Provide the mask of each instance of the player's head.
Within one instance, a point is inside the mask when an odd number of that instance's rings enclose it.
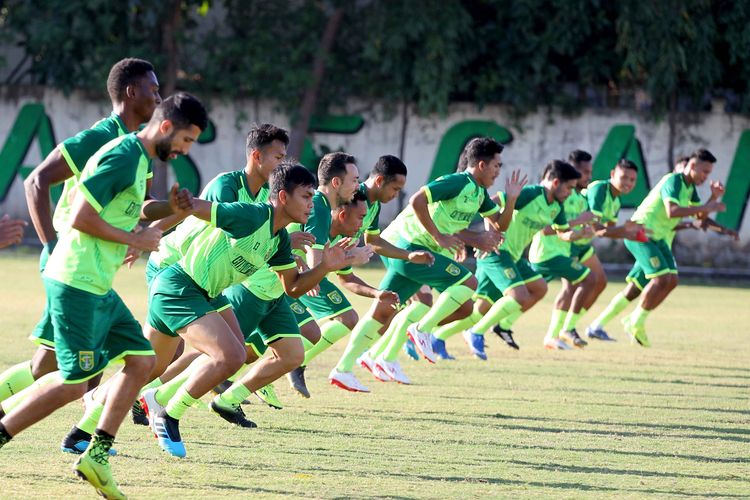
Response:
[[[674,173],[683,173],[691,157],[687,156],[680,156],[675,163],[673,170]]]
[[[577,181],[577,188],[582,189],[588,186],[592,178],[592,156],[588,152],[578,149],[571,152],[568,157],[568,162],[574,166],[581,174],[581,178]]]
[[[712,153],[705,149],[698,149],[690,155],[689,160],[684,170],[684,175],[690,179],[691,183],[698,186],[703,184],[711,173],[713,169],[714,164],[717,160]]]
[[[579,171],[569,163],[561,160],[553,160],[545,166],[542,179],[542,183],[552,194],[554,199],[560,202],[564,202],[569,196],[572,190],[575,189],[576,184],[581,175]]]
[[[370,184],[378,201],[382,203],[387,203],[396,198],[403,188],[406,182],[407,170],[406,166],[398,157],[391,155],[384,155],[379,158],[369,175]]]
[[[629,194],[635,186],[637,180],[638,168],[635,163],[627,159],[621,159],[611,171],[610,174],[610,184],[622,194]]]
[[[264,123],[260,125],[256,124],[252,126],[247,136],[246,143],[246,152],[248,164],[252,162],[257,165],[262,176],[267,179],[275,168],[285,158],[287,148],[289,141],[289,136],[286,130],[271,124]]]
[[[462,154],[465,156],[466,166],[466,170],[470,172],[478,183],[484,187],[489,187],[493,185],[500,172],[501,162],[500,155],[505,147],[497,141],[489,137],[480,137],[473,139],[466,145]]]
[[[274,206],[284,211],[293,222],[306,223],[313,206],[313,197],[316,185],[315,176],[306,168],[297,162],[286,160],[278,165],[272,172],[269,179],[269,198]]]
[[[362,226],[364,218],[367,213],[367,198],[364,193],[357,191],[349,202],[341,205],[334,211],[332,226],[334,233],[349,237],[355,236]]]
[[[133,110],[144,124],[150,120],[155,109],[162,101],[159,92],[159,83],[155,74],[153,65],[147,61],[135,58],[126,58],[116,63],[110,70],[107,81],[107,89],[113,105],[118,105],[122,104]]]
[[[348,154],[341,152],[333,152],[325,155],[320,161],[318,169],[318,177],[320,185],[332,188],[338,199],[338,203],[345,203],[352,199],[354,192],[359,188],[359,174],[355,158]]]
[[[158,127],[159,137],[155,146],[157,155],[163,162],[180,155],[187,154],[190,148],[202,131],[206,129],[208,122],[207,112],[201,102],[195,97],[189,94],[181,92],[167,98],[156,107],[148,126]]]

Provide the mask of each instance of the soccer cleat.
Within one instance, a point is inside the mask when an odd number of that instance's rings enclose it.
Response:
[[[131,410],[131,414],[132,420],[134,424],[138,425],[149,426],[148,416],[142,405],[137,399],[133,404]]]
[[[411,383],[410,380],[402,370],[398,361],[389,362],[381,357],[376,360],[376,367],[384,372],[390,378],[398,383],[407,385]]]
[[[433,351],[437,356],[439,358],[445,360],[455,360],[455,358],[447,352],[446,345],[445,341],[437,338],[433,336],[432,339],[432,345]]]
[[[374,365],[374,361],[369,354],[369,351],[365,351],[358,359],[357,357],[356,363],[360,365],[363,368],[372,373]]]
[[[484,336],[474,333],[469,330],[465,330],[462,334],[465,341],[469,347],[473,355],[479,359],[483,360],[487,360],[487,356],[484,350]]]
[[[543,345],[545,349],[552,350],[568,350],[573,349],[569,345],[560,339],[556,337],[553,338],[545,337]]]
[[[236,405],[224,406],[223,402],[217,402],[218,397],[211,401],[209,406],[210,410],[231,424],[246,428],[256,428],[257,424],[246,418],[244,412],[239,404]]]
[[[616,341],[616,339],[609,336],[607,332],[602,328],[598,326],[595,328],[588,326],[586,332],[587,337],[591,339],[597,339],[603,341]]]
[[[562,331],[559,336],[565,341],[570,344],[576,347],[581,348],[585,347],[589,343],[582,339],[575,329],[568,331]]]
[[[154,427],[154,418],[160,411],[164,409],[164,406],[159,403],[156,399],[157,388],[154,388],[143,391],[139,400],[147,416],[149,426],[156,437],[157,433]]]
[[[80,429],[74,425],[70,432],[66,435],[61,444],[61,451],[79,455],[85,452],[89,445],[92,438],[91,434]],[[117,454],[116,450],[113,448],[109,448],[109,455],[113,456]]]
[[[288,379],[291,387],[293,389],[301,395],[306,398],[310,398],[310,393],[306,386],[305,378],[304,374],[306,366],[300,366],[287,374]]]
[[[414,342],[407,338],[407,340],[404,345],[404,350],[409,357],[415,361],[419,361],[420,357],[415,345]]]
[[[513,330],[503,328],[499,325],[495,325],[492,331],[499,336],[501,340],[505,342],[508,346],[518,351],[520,348],[513,338]]]
[[[283,408],[283,405],[278,398],[275,392],[275,390],[272,384],[269,384],[253,393],[262,401],[270,407],[279,410]]]
[[[629,336],[631,340],[631,343],[635,344],[636,343],[646,348],[651,347],[651,345],[644,328],[633,325],[631,321],[629,316],[627,316],[621,320],[625,331]]]
[[[385,382],[390,382],[394,380],[385,372],[381,366],[374,362],[373,363],[373,367],[372,374],[378,381]]]
[[[163,450],[174,456],[181,458],[186,457],[186,450],[182,441],[179,430],[179,420],[168,415],[165,409],[162,409],[153,416],[153,427],[160,446]]]
[[[351,372],[342,372],[334,368],[329,375],[329,383],[345,390],[353,392],[362,392],[366,393],[371,391],[369,389],[359,382],[355,375]]]
[[[436,358],[432,348],[432,344],[431,335],[428,333],[422,332],[418,330],[417,323],[412,323],[407,330],[407,337],[414,343],[417,350],[425,359],[431,363],[436,363]]]
[[[75,474],[80,478],[90,483],[96,490],[98,494],[108,499],[126,499],[125,494],[120,491],[112,475],[107,454],[92,452],[82,454],[75,463],[73,469]]]

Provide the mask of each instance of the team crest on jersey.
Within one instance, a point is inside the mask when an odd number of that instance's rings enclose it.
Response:
[[[580,270],[582,267],[582,266],[578,260],[576,259],[572,261],[571,266],[572,268],[576,270]]]
[[[461,271],[459,267],[452,263],[445,268],[446,272],[452,276],[457,276],[459,275]]]
[[[517,275],[514,269],[510,268],[504,270],[504,273],[507,279],[512,280],[514,280],[517,276]]]
[[[293,302],[290,306],[292,310],[294,313],[299,315],[304,314],[305,310],[303,306],[297,302]]]
[[[95,364],[94,359],[94,351],[79,351],[79,367],[84,371],[90,371],[94,368]]]
[[[327,294],[327,296],[330,301],[335,304],[340,304],[344,301],[341,295],[338,291],[332,291]]]
[[[659,267],[660,267],[660,259],[658,256],[654,256],[649,259],[650,263],[654,268]]]

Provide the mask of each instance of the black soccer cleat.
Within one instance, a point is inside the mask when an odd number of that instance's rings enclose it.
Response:
[[[231,408],[226,408],[219,405],[214,401],[211,401],[210,406],[211,411],[212,411],[225,420],[230,423],[245,428],[256,428],[257,424],[246,418],[245,414],[240,405],[236,405]]]
[[[133,423],[137,425],[149,426],[148,417],[140,402],[141,401],[136,400],[132,406],[131,411],[131,415]]]
[[[493,332],[499,336],[501,340],[505,342],[508,346],[518,351],[520,348],[513,338],[513,331],[508,329],[503,328],[496,324],[493,328]]]

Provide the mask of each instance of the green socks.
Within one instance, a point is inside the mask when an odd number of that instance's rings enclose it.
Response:
[[[575,329],[579,320],[583,315],[586,312],[582,309],[579,313],[575,313],[571,310],[568,311],[562,328],[564,332],[565,331],[571,331]]]
[[[592,324],[593,329],[601,328],[603,329],[605,325],[617,316],[628,306],[630,302],[621,291],[613,298],[601,314],[596,318]]]
[[[408,316],[414,304],[410,304],[397,313],[392,319],[390,324],[385,332],[375,343],[369,350],[368,353],[373,360],[383,354],[387,347],[395,332],[403,328],[404,332],[407,327]]]
[[[321,328],[321,337],[317,344],[313,345],[311,349],[305,352],[305,358],[302,366],[307,366],[313,359],[351,332],[349,328],[338,320],[332,320],[324,324]]]
[[[517,310],[499,321],[499,326],[506,330],[510,330],[513,324],[521,317],[523,313],[521,310]]]
[[[561,330],[566,319],[566,311],[555,309],[553,309],[552,315],[546,337],[549,338],[557,338]]]
[[[371,317],[367,316],[360,320],[352,331],[348,344],[336,368],[340,372],[350,372],[357,358],[377,340],[379,330],[383,325]]]
[[[464,303],[472,297],[474,293],[472,289],[463,285],[452,285],[440,294],[434,304],[419,322],[417,327],[421,332],[430,333],[435,329],[440,322],[454,312]]]
[[[24,389],[34,383],[34,379],[32,373],[30,361],[25,361],[9,368],[0,375],[0,402]]]
[[[55,371],[41,377],[32,384],[19,392],[3,401],[1,407],[6,414],[8,413],[18,406],[30,396],[34,394],[38,388],[60,381],[59,371]]]
[[[215,400],[220,406],[229,408],[230,407],[239,405],[251,395],[251,391],[241,382],[236,382],[223,393],[215,398]]]
[[[430,309],[426,304],[415,302],[408,306],[399,314],[404,314],[403,320],[397,323],[390,336],[388,343],[380,355],[387,361],[391,362],[397,360],[399,354],[401,349],[406,342],[407,338],[407,330],[408,326],[419,321]]]
[[[190,395],[185,387],[180,387],[174,395],[169,401],[165,408],[167,414],[173,418],[179,420],[187,409],[195,405],[198,400]]]
[[[193,363],[171,380],[159,386],[154,396],[158,403],[164,405],[174,397],[178,391],[188,379],[193,369],[201,358],[197,358]]]
[[[87,405],[83,416],[76,426],[79,429],[91,434],[95,432],[97,424],[104,408],[104,404],[93,400]]]
[[[481,314],[475,309],[469,316],[463,319],[455,321],[440,327],[434,332],[434,336],[439,339],[445,341],[454,335],[458,333],[471,328],[475,323],[481,319]]]
[[[505,296],[494,303],[488,312],[471,328],[471,332],[477,334],[482,334],[506,317],[521,311],[522,307],[512,296]]]
[[[631,321],[634,326],[641,329],[645,328],[645,324],[648,314],[651,312],[642,308],[639,304],[631,314]]]

